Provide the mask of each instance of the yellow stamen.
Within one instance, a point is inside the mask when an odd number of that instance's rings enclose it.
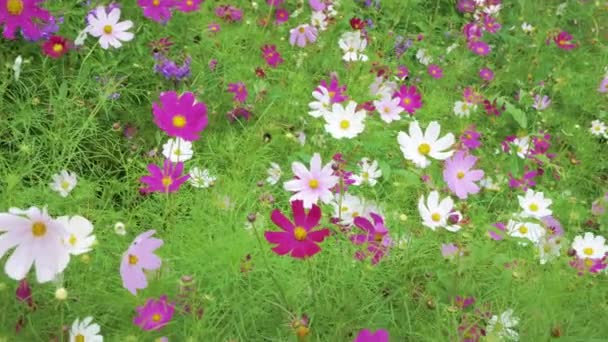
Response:
[[[75,342],[85,342],[85,337],[83,335],[79,334],[74,337]]]
[[[300,27],[298,30],[299,32],[303,34],[305,32],[305,28],[304,27]]]
[[[460,179],[464,178],[465,175],[464,172],[460,171],[457,173],[457,178]]]
[[[433,213],[431,216],[432,221],[437,222],[439,222],[441,218],[441,215],[438,213]]]
[[[533,212],[539,211],[537,210],[539,209],[537,204],[533,203],[529,205],[529,210]]]
[[[383,237],[383,235],[379,233],[376,233],[374,236],[374,240],[378,242],[382,241]]]
[[[41,222],[35,222],[32,226],[32,234],[36,237],[41,237],[45,235],[46,234],[47,228],[45,224]]]
[[[175,115],[172,119],[172,124],[177,128],[183,128],[187,123],[187,122],[186,118],[182,115],[178,114],[179,115]]]
[[[160,321],[162,317],[161,315],[157,313],[158,314],[154,314],[152,317],[152,321],[154,322],[158,322]]]
[[[153,0],[152,4],[155,6],[159,6],[160,4],[160,0]]]
[[[391,108],[389,107],[385,107],[384,109],[384,113],[385,113],[387,114],[391,112]]]
[[[64,48],[62,44],[54,44],[52,48],[52,49],[55,53],[59,53],[63,51]]]
[[[69,240],[68,240],[70,244],[70,245],[74,246],[76,244],[77,240],[78,239],[74,236],[76,235],[71,234]]]
[[[103,28],[103,32],[106,34],[111,34],[113,31],[113,27],[110,25],[105,25]]]
[[[404,104],[408,105],[413,101],[408,97],[407,97],[403,99]]]
[[[311,179],[309,182],[309,186],[311,189],[315,189],[318,188],[319,184],[319,182],[315,179]]]
[[[295,228],[293,232],[296,240],[301,241],[305,240],[307,237],[307,231],[303,228],[298,226],[298,227]]]
[[[8,0],[6,7],[10,15],[15,15],[15,16],[19,15],[23,12],[24,6],[24,5],[22,0]]]
[[[589,256],[593,254],[593,249],[589,247],[588,247],[584,249],[583,252],[584,254]]]
[[[136,265],[138,262],[139,261],[137,256],[130,254],[128,257],[128,261],[130,265]]]
[[[349,128],[350,126],[350,122],[347,120],[342,120],[340,123],[340,127],[345,130]]]
[[[161,181],[164,187],[167,188],[174,182],[170,176],[164,176]]]
[[[519,230],[520,233],[525,235],[528,231],[528,228],[526,226],[522,225],[523,226],[520,226],[518,230]]]
[[[418,148],[418,152],[423,155],[426,155],[430,153],[431,149],[430,145],[426,143],[421,143]]]

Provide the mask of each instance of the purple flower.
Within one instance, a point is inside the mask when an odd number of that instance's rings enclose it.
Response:
[[[466,199],[469,194],[477,194],[480,190],[479,186],[475,183],[483,178],[484,174],[483,170],[471,170],[477,161],[476,156],[468,155],[463,151],[458,151],[451,158],[446,160],[443,174],[444,180],[448,185],[449,189],[461,199]]]
[[[563,236],[564,232],[561,224],[557,219],[552,216],[547,216],[542,218],[542,222],[546,229],[548,234],[548,239],[557,239]]]
[[[148,169],[151,174],[140,177],[141,182],[148,186],[140,189],[140,191],[144,193],[155,192],[162,192],[164,193],[175,192],[179,190],[180,186],[190,178],[189,174],[182,175],[184,166],[183,162],[173,163],[169,160],[165,160],[162,169],[157,164],[149,164]]]
[[[531,171],[526,171],[520,179],[516,178],[510,173],[508,174],[509,178],[509,187],[515,189],[520,188],[524,191],[528,191],[526,190],[536,185],[534,178],[540,173],[536,170]]]
[[[297,45],[300,47],[305,47],[309,43],[314,43],[317,39],[318,33],[317,29],[313,26],[306,24],[304,24],[290,30],[290,36],[289,41],[292,46]]]
[[[484,30],[490,33],[496,33],[501,27],[500,23],[496,22],[495,18],[489,15],[484,15],[483,18],[483,26]]]
[[[493,80],[494,78],[494,74],[492,70],[488,68],[482,68],[479,73],[479,75],[483,80],[488,81],[488,82]]]
[[[136,308],[138,315],[134,318],[133,323],[145,331],[158,330],[162,328],[172,319],[175,308],[175,303],[168,303],[166,295],[162,295],[158,300],[150,299],[146,302],[145,306],[141,306]]]
[[[361,330],[353,342],[389,342],[389,334],[387,330],[381,329],[380,329],[373,333],[368,329]]]
[[[411,39],[407,39],[407,40],[402,36],[397,36],[396,39],[394,47],[395,53],[398,58],[402,56],[413,44],[413,40]]]
[[[244,83],[242,82],[238,82],[236,83],[232,83],[228,85],[228,87],[227,91],[233,93],[234,95],[234,101],[241,102],[239,103],[243,103],[246,101],[248,94],[247,89]]]
[[[348,100],[350,98],[345,94],[347,87],[346,85],[342,86],[341,87],[336,76],[332,76],[329,84],[324,80],[319,81],[321,86],[327,89],[330,99],[330,104],[341,103]],[[320,87],[314,91],[321,93]]]
[[[248,109],[241,107],[237,107],[227,113],[227,116],[230,122],[232,122],[241,117],[246,120],[249,120],[252,114],[251,113]]]
[[[482,41],[476,40],[471,42],[468,46],[470,50],[476,54],[481,56],[485,56],[489,54],[491,50],[490,46],[486,43]]]
[[[163,240],[151,237],[155,234],[155,230],[150,230],[138,235],[125,253],[124,253],[120,267],[120,272],[123,284],[123,286],[136,296],[138,289],[146,289],[148,282],[144,270],[155,270],[161,267],[161,259],[153,253],[163,245]]]
[[[457,10],[462,13],[473,13],[475,10],[475,1],[473,0],[459,0],[457,3]]]
[[[471,150],[475,149],[481,146],[481,144],[480,140],[481,134],[476,131],[474,127],[471,127],[463,133],[460,137],[460,142],[467,148]]]
[[[172,14],[172,9],[174,5],[173,0],[137,0],[138,6],[142,8],[144,16],[147,18],[160,23],[165,23],[171,18]]]
[[[428,67],[428,72],[433,78],[437,79],[441,79],[443,76],[443,71],[439,66],[434,64],[430,64]]]
[[[474,304],[475,300],[475,298],[473,297],[467,297],[465,298],[460,296],[456,296],[454,300],[454,304],[459,308],[461,309],[465,309],[470,306]]]
[[[606,76],[601,82],[599,87],[598,90],[601,93],[608,93],[608,76]]]
[[[397,70],[396,75],[399,79],[403,80],[406,79],[409,75],[409,71],[407,67],[403,65],[401,65],[397,67]]]
[[[180,81],[187,78],[191,75],[191,71],[190,66],[192,58],[188,55],[184,60],[183,64],[179,67],[176,62],[169,59],[163,55],[156,55],[156,62],[154,68],[155,72],[162,74],[166,79],[171,80]]]
[[[493,240],[498,241],[505,239],[503,234],[504,234],[506,230],[506,226],[505,224],[501,222],[497,222],[497,223],[491,225],[494,227],[499,230],[498,231],[492,230],[488,230],[488,234]]]
[[[4,24],[3,37],[10,40],[15,39],[15,34],[19,28],[25,37],[40,37],[41,33],[35,22],[37,20],[44,22],[50,21],[51,17],[50,13],[44,9],[39,7],[39,4],[44,0],[16,0],[6,1],[0,1],[0,25]],[[30,39],[34,40],[38,39]]]
[[[537,95],[534,96],[534,103],[532,107],[540,111],[541,111],[547,108],[551,104],[551,100],[550,99],[547,95],[541,96],[537,94]]]

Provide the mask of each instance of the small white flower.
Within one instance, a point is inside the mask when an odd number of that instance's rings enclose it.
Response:
[[[540,219],[547,216],[551,216],[552,212],[549,208],[552,203],[552,199],[544,198],[543,192],[536,192],[529,188],[526,192],[524,197],[518,196],[519,204],[523,211],[520,214],[521,217],[528,217]]]
[[[524,32],[528,34],[533,32],[535,28],[532,25],[525,22],[523,24],[522,22],[521,28]]]
[[[413,121],[409,126],[409,135],[404,132],[398,132],[398,140],[402,152],[405,158],[411,161],[417,166],[421,168],[427,168],[431,163],[428,157],[439,160],[444,160],[452,156],[454,150],[447,150],[454,144],[455,138],[451,132],[439,139],[440,129],[440,124],[436,121],[430,122],[424,135],[417,121]]]
[[[535,223],[527,222],[520,222],[512,220],[509,220],[506,229],[510,236],[514,237],[525,238],[531,241],[536,245],[538,244],[545,235],[545,229],[540,225]]]
[[[183,162],[189,160],[193,157],[192,143],[189,141],[187,141],[180,137],[174,139],[170,138],[163,146],[162,153],[165,158],[169,159],[172,163]]]
[[[84,30],[80,31],[77,37],[74,41],[74,45],[77,46],[82,46],[88,36],[86,27]]]
[[[367,45],[367,40],[362,37],[360,31],[356,31],[352,32],[345,32],[341,37],[339,41],[339,47],[344,51],[343,60],[346,61],[367,61],[368,57],[365,55],[363,53]]]
[[[469,117],[471,113],[472,112],[476,111],[477,107],[475,104],[472,104],[465,101],[456,101],[453,108],[455,115],[459,117]]]
[[[401,100],[398,98],[393,98],[390,96],[388,96],[378,101],[374,101],[373,103],[376,109],[379,113],[382,120],[387,123],[394,121],[400,120],[400,115],[403,111],[403,108],[399,104]]]
[[[91,324],[93,319],[92,317],[87,317],[81,321],[77,318],[73,323],[70,332],[70,342],[103,342],[103,336],[99,335],[100,331],[100,326],[97,324]]]
[[[371,84],[369,88],[371,95],[375,97],[380,99],[385,98],[391,98],[398,88],[397,83],[390,81],[385,81],[384,77],[380,76],[376,77],[375,81]]]
[[[509,309],[501,314],[500,316],[494,315],[488,323],[486,328],[486,332],[491,333],[497,337],[502,339],[517,340],[519,339],[519,335],[513,328],[518,325],[519,319],[513,316],[513,310]]]
[[[280,167],[277,163],[271,162],[271,166],[267,171],[268,177],[266,180],[266,182],[272,185],[274,185],[278,183],[282,175],[282,171]]]
[[[492,178],[488,177],[484,177],[479,183],[480,186],[489,190],[495,191],[499,191],[500,189],[500,185],[494,182]]]
[[[308,113],[312,116],[316,118],[323,117],[331,113],[331,97],[329,92],[324,86],[320,86],[312,92],[312,96],[317,100],[309,103],[309,108],[311,109]]]
[[[325,116],[326,124],[325,129],[330,135],[336,139],[348,138],[349,139],[353,138],[360,134],[364,129],[364,122],[366,114],[364,110],[356,111],[357,104],[353,101],[350,101],[348,105],[345,107],[338,103],[333,104],[332,111],[329,115]]]
[[[561,16],[564,14],[566,7],[569,4],[566,2],[564,2],[557,7],[556,11],[556,15]]]
[[[422,219],[422,224],[428,227],[434,231],[438,228],[442,227],[451,232],[456,232],[462,228],[458,225],[453,225],[448,221],[451,216],[456,215],[460,221],[461,215],[459,211],[453,211],[454,207],[454,202],[449,196],[440,201],[439,200],[439,194],[437,191],[433,191],[427,196],[426,205],[424,196],[421,196],[418,203],[419,212]]]
[[[107,49],[111,46],[115,48],[118,48],[122,46],[121,41],[130,41],[134,38],[134,34],[126,31],[133,27],[133,22],[129,20],[121,22],[119,22],[121,13],[120,8],[113,8],[108,14],[103,6],[98,6],[95,11],[87,17],[89,24],[86,29],[89,34],[95,37],[99,37],[99,41],[100,45],[103,49]]]
[[[63,197],[67,197],[72,190],[74,189],[77,184],[77,179],[76,174],[65,170],[62,170],[59,174],[55,174],[52,179],[53,181],[50,185],[52,190],[56,191]]]
[[[333,217],[340,218],[339,223],[346,226],[352,225],[356,217],[364,217],[371,220],[370,213],[375,213],[381,215],[380,210],[373,201],[368,201],[363,198],[352,195],[348,193],[346,193],[340,198],[340,195],[335,196],[333,201],[331,203],[334,209],[333,213]],[[341,199],[341,207],[340,205],[340,201]]]
[[[515,150],[518,157],[524,159],[526,158],[530,147],[530,138],[527,136],[525,136],[521,138],[515,138],[512,144],[516,145]],[[514,149],[511,149],[511,153],[512,151]]]
[[[491,5],[484,8],[484,13],[488,15],[494,15],[499,13],[501,9],[501,5],[499,4],[497,5]]]
[[[84,217],[76,215],[70,218],[69,216],[62,216],[57,218],[56,221],[62,224],[68,235],[63,240],[64,244],[72,255],[78,255],[83,254],[91,250],[94,243],[95,243],[96,239],[95,235],[91,235],[94,228],[91,222]]]
[[[431,56],[427,55],[426,50],[424,49],[419,49],[416,54],[416,57],[419,62],[424,65],[427,66],[431,63],[432,63],[433,59]]]
[[[368,184],[371,186],[375,186],[378,178],[382,176],[382,171],[378,167],[378,162],[375,160],[371,162],[368,158],[363,158],[360,162],[361,167],[361,171],[360,175],[354,175],[353,177],[355,181],[354,185],[359,185]]]
[[[607,130],[606,126],[602,121],[598,120],[594,120],[591,124],[591,128],[590,131],[593,135],[598,136],[602,136],[606,135]]]
[[[23,59],[21,55],[17,56],[13,64],[12,69],[14,73],[15,82],[19,80],[22,68]]]
[[[122,222],[116,222],[114,226],[114,232],[118,235],[124,236],[126,233],[125,224]]]
[[[321,11],[314,11],[311,17],[311,24],[316,27],[320,29],[318,30],[325,31],[327,28],[327,16]]]
[[[576,236],[573,241],[572,246],[576,253],[579,258],[600,259],[608,252],[608,247],[605,243],[606,239],[602,236],[595,236],[593,233],[587,232],[582,236]]]
[[[446,48],[446,53],[448,54],[450,53],[460,45],[457,43],[453,43],[452,45],[448,46],[447,50]]]
[[[193,187],[200,188],[207,188],[214,185],[215,181],[216,181],[216,177],[210,175],[209,170],[206,169],[202,170],[197,167],[193,167],[189,172],[190,176],[189,182]]]
[[[540,261],[541,266],[545,264],[550,260],[554,259],[560,255],[561,243],[561,239],[543,239],[538,246],[539,255]]]

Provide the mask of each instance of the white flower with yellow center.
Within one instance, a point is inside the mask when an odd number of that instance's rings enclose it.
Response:
[[[425,203],[425,196],[421,196],[418,203],[418,207],[422,220],[422,224],[433,230],[442,227],[449,231],[455,232],[461,229],[460,225],[451,224],[449,221],[451,216],[456,216],[460,220],[461,216],[460,212],[454,210],[454,202],[449,196],[440,201],[439,200],[439,194],[436,190],[429,193]]]
[[[599,259],[603,258],[606,253],[608,253],[608,247],[605,243],[606,241],[603,236],[595,236],[593,233],[587,232],[582,236],[576,236],[573,241],[572,248],[576,251],[578,258]]]
[[[378,167],[378,162],[375,160],[371,161],[367,158],[363,158],[359,163],[362,172],[358,175],[354,175],[353,177],[355,181],[354,185],[359,185],[368,184],[371,186],[375,186],[378,178],[382,177],[382,171]]]
[[[469,117],[472,111],[473,113],[477,108],[476,104],[469,103],[465,101],[456,101],[453,108],[454,112],[455,115],[459,117]]]
[[[379,100],[373,102],[376,109],[380,115],[380,117],[384,122],[389,123],[395,121],[400,120],[400,115],[403,111],[403,108],[398,104],[402,101],[398,98],[392,98],[390,95]]]
[[[337,139],[347,138],[350,139],[355,137],[364,131],[364,122],[366,114],[364,110],[356,111],[357,104],[351,100],[345,108],[340,103],[333,104],[332,112],[325,117],[326,122],[325,129],[331,136]]]
[[[162,154],[173,163],[182,162],[189,160],[193,157],[192,143],[180,137],[173,139],[170,138],[163,146]]]
[[[368,57],[365,55],[363,53],[367,45],[367,40],[361,36],[360,31],[356,31],[352,32],[345,32],[341,37],[339,41],[339,47],[344,51],[343,60],[346,61],[367,61]]]
[[[134,34],[126,31],[133,27],[133,22],[129,20],[121,22],[119,22],[121,13],[120,8],[113,8],[108,14],[103,6],[100,6],[91,14],[87,18],[89,24],[85,30],[91,35],[95,37],[99,37],[99,41],[100,45],[103,49],[107,49],[111,46],[115,48],[118,48],[122,46],[121,41],[130,41],[134,38]]]
[[[59,174],[55,174],[52,178],[53,182],[49,184],[51,185],[52,190],[56,191],[63,197],[67,197],[72,190],[74,189],[77,184],[77,178],[76,174],[65,170],[62,170]]]
[[[311,25],[312,25],[316,27],[320,29],[318,30],[325,31],[327,28],[327,16],[322,12],[324,11],[316,11],[312,13],[311,18]]]
[[[546,230],[540,225],[535,223],[527,222],[520,222],[512,220],[509,220],[506,229],[509,235],[513,237],[525,238],[531,241],[536,245],[540,243],[541,239],[545,236]]]
[[[93,226],[91,222],[82,216],[75,216],[71,217],[65,216],[61,216],[56,219],[56,221],[62,224],[68,234],[64,239],[64,243],[71,255],[79,255],[90,251],[96,240],[95,235],[90,235],[93,231]]]
[[[517,156],[523,159],[525,159],[527,156],[530,146],[530,140],[528,136],[525,136],[521,138],[515,138],[513,142],[511,143],[515,145],[514,150],[516,152]]]
[[[593,135],[598,136],[602,136],[606,135],[607,130],[606,126],[602,121],[598,120],[594,120],[591,124],[591,128],[590,131]]]
[[[348,226],[352,225],[355,218],[362,215],[364,210],[364,206],[362,198],[346,193],[341,197],[338,195],[332,203],[334,209],[333,213],[333,217],[338,218],[340,224]]]
[[[405,158],[411,161],[417,166],[421,168],[426,168],[432,163],[428,157],[439,160],[444,160],[452,156],[454,150],[447,150],[454,144],[455,138],[451,132],[439,139],[440,130],[440,126],[438,122],[434,121],[429,124],[424,135],[417,121],[413,121],[409,126],[409,135],[404,132],[399,132],[398,136],[398,140],[402,152]]]
[[[91,324],[93,319],[92,317],[87,317],[81,321],[78,318],[74,321],[70,330],[70,342],[103,342],[103,336],[99,335],[100,331],[100,326],[97,324]]]
[[[316,101],[310,102],[308,106],[309,106],[310,110],[308,114],[315,118],[324,117],[330,114],[332,106],[331,105],[331,97],[327,89],[323,86],[319,86],[312,94]]]
[[[201,169],[197,167],[193,167],[189,173],[190,177],[188,181],[193,187],[200,188],[208,188],[214,185],[217,178],[211,175],[208,169]]]
[[[554,259],[560,255],[561,244],[561,240],[557,238],[558,239],[545,239],[547,238],[541,240],[541,242],[538,246],[539,257],[540,259],[540,264],[542,265],[546,264],[550,260]]]
[[[519,204],[523,211],[520,214],[521,217],[528,217],[540,219],[547,216],[551,216],[552,212],[549,208],[552,203],[552,199],[545,198],[543,192],[536,192],[532,189],[528,189],[523,197],[518,195]]]
[[[280,167],[277,163],[271,162],[271,166],[267,171],[268,176],[266,180],[266,182],[272,185],[273,185],[277,184],[280,179],[282,175],[282,171]]]

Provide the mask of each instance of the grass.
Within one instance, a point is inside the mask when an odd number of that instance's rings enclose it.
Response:
[[[311,317],[309,341],[351,341],[361,328],[389,329],[392,341],[457,341],[460,313],[451,309],[455,295],[475,296],[479,309],[484,303],[495,315],[511,308],[521,320],[517,328],[523,341],[547,341],[560,328],[563,341],[606,341],[608,330],[602,318],[608,308],[607,275],[581,277],[568,265],[567,246],[558,259],[541,267],[534,248],[511,241],[494,242],[485,235],[492,222],[503,221],[518,210],[517,192],[503,184],[500,191],[485,191],[465,201],[470,223],[456,234],[441,230],[434,232],[422,226],[416,205],[418,198],[444,186],[439,162],[423,172],[432,178],[429,184],[420,181],[421,170],[404,160],[396,140],[397,131],[407,131],[410,117],[387,126],[376,117],[367,119],[365,132],[353,140],[335,140],[324,132],[322,121],[306,115],[313,88],[332,71],[337,72],[350,97],[360,103],[371,99],[367,89],[374,79],[369,63],[343,64],[337,42],[352,16],[372,18],[375,24],[367,51],[370,59],[393,68],[402,63],[422,79],[423,107],[415,116],[423,125],[438,119],[444,132],[458,134],[474,123],[483,135],[479,166],[493,177],[524,169],[523,161],[510,155],[494,153],[506,135],[547,131],[553,135],[552,152],[557,154],[536,188],[552,199],[554,215],[562,222],[568,240],[588,230],[591,203],[608,189],[608,146],[589,133],[590,121],[607,117],[608,99],[596,90],[607,62],[608,12],[602,2],[569,2],[562,16],[554,15],[559,1],[507,1],[499,17],[504,29],[489,39],[494,51],[484,59],[469,52],[459,31],[466,20],[456,12],[454,1],[384,0],[380,12],[343,0],[336,23],[320,34],[319,42],[304,49],[288,46],[288,29],[309,20],[309,8],[283,26],[262,28],[255,23],[269,13],[264,0],[255,11],[247,0],[233,3],[245,10],[245,23],[224,24],[219,35],[207,34],[206,25],[220,20],[213,15],[214,1],[206,1],[200,14],[177,14],[165,27],[145,19],[136,5],[124,3],[123,18],[135,21],[136,39],[118,50],[103,51],[90,36],[82,50],[56,61],[43,57],[37,44],[3,40],[0,50],[0,88],[0,209],[47,205],[52,216],[80,214],[93,221],[99,244],[85,258],[74,257],[59,284],[33,284],[37,310],[31,312],[14,298],[15,281],[0,274],[0,341],[47,341],[75,319],[93,315],[107,341],[146,341],[165,335],[172,341],[296,341],[290,322],[304,312]],[[335,152],[343,153],[352,169],[362,156],[379,160],[384,174],[377,186],[352,189],[355,194],[377,202],[383,209],[392,236],[410,239],[404,248],[395,247],[377,267],[352,259],[356,250],[344,235],[334,235],[322,244],[323,251],[306,262],[274,255],[262,232],[276,229],[269,218],[272,208],[288,209],[290,195],[280,185],[259,187],[271,160],[280,164],[288,180],[292,161],[307,162],[316,151],[327,163]],[[144,157],[145,152],[160,147],[167,138],[152,122],[151,105],[163,90],[192,91],[209,107],[210,125],[194,145],[195,156],[187,165],[207,168],[219,178],[212,188],[200,190],[185,185],[177,194],[140,197],[138,189],[148,163],[159,163],[161,159]],[[551,95],[553,104],[542,113],[521,105],[527,121],[524,128],[508,112],[494,119],[480,113],[468,119],[457,119],[452,112],[453,103],[460,99],[463,87],[480,84],[478,69],[488,66],[497,76],[483,91],[487,98],[502,97],[510,101],[518,89]],[[166,242],[158,251],[164,265],[145,290],[135,297],[122,288],[118,270],[121,256],[136,235],[151,228]],[[197,294],[191,300],[204,308],[203,318],[179,314],[161,332],[144,332],[132,323],[136,307],[163,294],[175,299],[182,275],[193,275]],[[183,51],[192,56],[192,77],[177,86],[152,72],[154,62],[146,43],[167,35],[176,43],[172,51]],[[231,109],[231,95],[224,91],[228,83],[242,81],[249,87],[253,120],[230,124],[224,114]],[[47,4],[49,9],[66,17],[59,33],[73,38],[82,28],[86,8],[64,0]],[[437,58],[455,41],[459,46],[441,63],[445,76],[439,80],[430,79],[414,56],[420,46]],[[65,168],[79,175],[78,187],[65,199],[48,187],[52,175]],[[257,78],[253,70],[264,63],[258,48],[267,43],[276,44],[286,62],[277,69],[265,68],[267,78]],[[581,45],[570,53],[545,44],[546,32],[567,29]],[[425,37],[398,60],[392,52],[395,35],[418,35]],[[466,247],[467,255],[454,262],[444,261],[438,247],[450,241]],[[138,133],[131,141],[112,129],[114,122],[136,125]],[[9,66],[18,54],[26,59],[20,79],[16,81]],[[58,285],[68,289],[69,299],[60,303],[53,296]],[[524,20],[536,26],[536,33],[529,37],[519,29]],[[127,236],[116,235],[112,229],[117,220],[126,223]],[[249,213],[259,213],[254,230],[244,229]],[[14,327],[21,314],[27,318],[22,332],[14,336]],[[242,274],[241,262],[250,253],[252,270]],[[302,129],[308,140],[303,147],[292,136]],[[608,225],[605,215],[595,233],[606,236]],[[276,204],[265,204],[258,198],[270,192]],[[331,207],[323,206],[323,222],[328,227]],[[216,72],[210,72],[207,64],[211,58],[219,60]],[[107,99],[114,91],[121,94],[118,100]],[[102,84],[94,79],[99,76],[110,80]],[[517,267],[503,267],[517,260]]]

